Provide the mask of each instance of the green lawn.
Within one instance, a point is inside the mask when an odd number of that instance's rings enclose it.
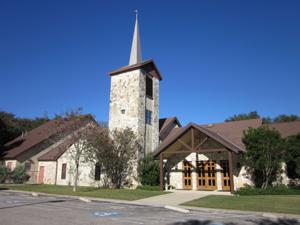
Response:
[[[185,203],[182,205],[189,206],[212,208],[228,209],[241,210],[253,211],[266,212],[287,213],[294,214],[300,214],[300,195],[259,195],[253,196],[220,196],[212,195]]]
[[[154,191],[150,191],[137,189],[100,189],[92,187],[78,187],[78,190],[75,192],[72,191],[72,187],[67,186],[51,185],[35,185],[24,184],[20,185],[0,185],[0,190],[2,189],[19,190],[37,192],[47,193],[54,194],[69,195],[104,198],[113,199],[127,200],[131,201],[145,198],[163,194],[166,194],[167,192]]]

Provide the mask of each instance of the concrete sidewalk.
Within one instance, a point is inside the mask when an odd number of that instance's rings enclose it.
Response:
[[[146,205],[164,206],[167,205],[173,206],[177,206],[185,202],[194,200],[195,199],[202,198],[209,195],[231,195],[231,193],[227,192],[207,191],[203,191],[183,190],[175,190],[168,194],[151,197],[134,201],[132,202],[135,203]]]

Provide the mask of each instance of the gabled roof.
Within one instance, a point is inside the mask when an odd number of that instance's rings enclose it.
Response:
[[[37,145],[43,142],[59,133],[61,129],[67,128],[69,125],[70,127],[73,122],[72,120],[66,122],[62,124],[59,130],[58,128],[59,124],[58,119],[55,119],[45,123],[38,127],[28,132],[24,135],[22,135],[7,143],[4,146],[5,149],[3,153],[3,159],[14,159],[32,148]],[[91,121],[91,117],[88,115],[83,115],[82,118],[83,125],[90,121]]]
[[[176,118],[178,117],[171,117],[167,118],[163,118],[159,119],[159,132],[162,133],[163,133],[165,129],[166,129],[173,123],[177,124],[180,128],[181,126],[181,125],[178,119]]]
[[[191,128],[194,128],[205,134],[221,144],[225,147],[235,152],[245,152],[246,150],[245,146],[242,141],[243,137],[243,132],[249,128],[257,128],[263,125],[261,119],[251,119],[249,120],[243,120],[212,124],[204,125],[199,125],[191,123],[184,127],[178,128],[173,129],[160,145],[158,149],[153,152],[153,156],[157,156],[172,144],[179,138],[187,131]],[[289,122],[275,123],[267,125],[271,128],[278,130],[282,137],[286,137],[292,135],[300,133],[300,121],[295,121],[293,122]]]
[[[70,147],[73,143],[71,139],[70,139],[63,142],[54,148],[44,154],[38,158],[38,161],[55,161]]]
[[[154,157],[156,157],[167,148],[171,145],[179,138],[189,130],[193,128],[203,133],[214,140],[221,144],[228,149],[232,151],[237,153],[246,151],[242,148],[236,145],[228,140],[224,137],[208,129],[193,123],[190,123],[184,127],[175,129],[170,134],[161,144],[158,149],[153,152]]]
[[[127,72],[138,69],[142,68],[143,69],[152,76],[158,78],[156,79],[162,80],[162,77],[160,73],[153,60],[151,59],[152,60],[147,60],[143,62],[132,65],[126,66],[116,70],[109,72],[108,74],[111,76],[117,75],[122,73]]]

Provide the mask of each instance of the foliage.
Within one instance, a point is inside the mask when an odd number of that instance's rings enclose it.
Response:
[[[126,179],[128,176],[132,176],[133,172],[134,165],[136,164],[138,153],[140,150],[140,146],[135,135],[132,130],[128,128],[121,130],[114,130],[109,134],[107,129],[102,128],[98,132],[91,141],[90,139],[90,158],[95,159],[101,166],[105,170],[105,174],[111,183],[114,188],[120,188],[126,183]]]
[[[35,119],[23,118],[19,118],[14,115],[14,114],[3,111],[0,111],[0,151],[4,144],[12,140],[22,134],[22,132],[26,132],[31,130],[35,128],[48,121],[49,121],[48,117],[47,116],[43,117],[36,117]]]
[[[5,182],[9,177],[10,173],[8,172],[10,172],[8,168],[4,165],[0,165],[0,183],[5,183]]]
[[[250,186],[243,187],[236,191],[234,193],[238,195],[300,195],[300,190],[288,187],[285,185],[276,185],[278,186],[271,187],[265,188],[267,189],[258,188]]]
[[[286,138],[285,145],[285,152],[284,156],[287,167],[287,171],[288,177],[293,179],[298,178],[300,178],[300,134],[298,134]]]
[[[0,183],[5,183],[7,182],[12,183],[10,182],[17,184],[26,182],[31,177],[26,173],[25,168],[23,165],[16,166],[14,170],[9,170],[6,166],[2,165],[0,167]]]
[[[160,186],[155,185],[157,186],[149,185],[141,185],[137,187],[137,189],[151,191],[160,191]]]
[[[292,114],[290,115],[283,114],[279,115],[273,119],[269,117],[262,117],[255,111],[251,111],[253,112],[237,114],[225,120],[225,122],[236,121],[252,119],[260,119],[261,117],[263,125],[264,124],[267,124],[283,122],[288,122],[300,120],[300,117],[297,115]]]
[[[275,123],[282,122],[290,122],[300,120],[300,117],[297,115],[292,114],[290,115],[288,115],[282,114],[278,116],[273,119],[274,124]]]
[[[152,186],[159,185],[160,177],[159,179],[160,173],[159,163],[156,159],[155,161],[151,155],[149,155],[144,158],[140,159],[138,165],[138,173],[139,179],[142,185],[150,185]]]
[[[278,131],[272,130],[266,126],[264,126],[257,128],[250,128],[246,131],[244,133],[243,141],[245,145],[247,150],[246,155],[246,164],[249,172],[254,183],[256,187],[259,187],[264,189],[270,186],[276,180],[277,176],[280,171],[280,166],[282,157],[283,141]]]
[[[26,182],[30,177],[26,172],[25,167],[22,165],[18,165],[20,166],[16,166],[14,170],[11,173],[11,180],[16,184],[20,184]]]
[[[225,122],[234,121],[244,120],[251,119],[258,119],[260,118],[259,114],[255,111],[251,111],[253,112],[238,114],[233,116],[225,120]]]

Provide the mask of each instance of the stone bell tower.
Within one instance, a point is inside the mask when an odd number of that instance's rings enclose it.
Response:
[[[145,155],[153,151],[158,147],[159,141],[159,83],[162,78],[153,60],[149,60],[143,61],[142,59],[140,42],[138,20],[138,16],[136,13],[136,18],[131,50],[129,65],[113,71],[108,74],[111,76],[110,100],[109,123],[109,130],[130,128],[134,131],[143,147],[143,154]]]

